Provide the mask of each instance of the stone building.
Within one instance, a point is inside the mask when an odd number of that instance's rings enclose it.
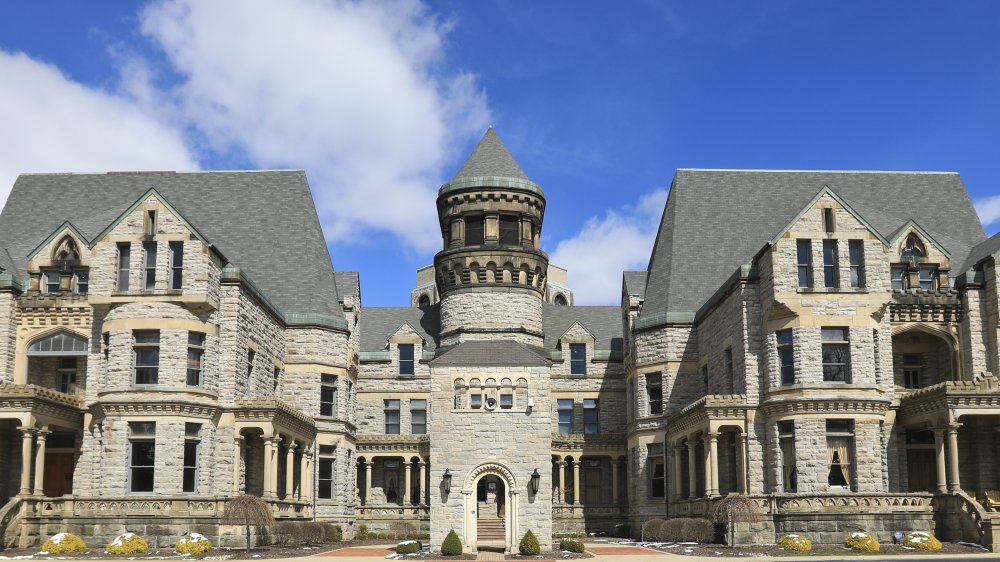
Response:
[[[647,271],[624,271],[619,306],[575,306],[570,273],[551,263],[539,244],[547,201],[491,129],[436,199],[443,245],[431,265],[419,270],[409,307],[362,307],[359,274],[334,271],[304,174],[298,171],[21,175],[0,218],[0,494],[7,500],[0,514],[5,541],[26,544],[63,529],[105,538],[127,527],[166,543],[187,529],[230,540],[219,520],[225,498],[244,493],[266,497],[280,518],[338,522],[348,532],[429,533],[433,549],[454,529],[468,551],[489,547],[511,550],[529,529],[547,549],[559,533],[636,531],[648,517],[705,515],[727,493],[745,493],[759,505],[765,521],[739,530],[743,538],[772,542],[778,532],[805,532],[822,543],[862,527],[888,539],[893,530],[934,529],[944,537],[992,544],[994,519],[985,492],[1000,489],[997,443],[1000,438],[1000,313],[998,307],[1000,236],[987,239],[957,173],[677,170]]]

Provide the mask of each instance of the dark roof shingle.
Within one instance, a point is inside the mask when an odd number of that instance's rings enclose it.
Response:
[[[406,322],[425,340],[424,350],[430,352],[437,349],[439,333],[439,305],[434,305],[424,309],[412,307],[363,307],[359,323],[359,328],[361,332],[361,352],[384,351],[389,337]]]
[[[525,180],[529,179],[507,149],[491,126],[486,132],[474,150],[454,177],[452,181],[464,178],[488,176],[501,177],[511,177]]]
[[[498,340],[494,341],[468,341],[458,344],[431,361],[431,366],[436,367],[461,366],[547,366],[551,363],[545,358],[525,345],[511,340]]]
[[[601,350],[622,351],[622,320],[620,307],[610,306],[560,306],[545,303],[543,307],[544,348],[549,349],[555,349],[559,342],[559,338],[577,322],[594,335],[595,339],[595,349]]]

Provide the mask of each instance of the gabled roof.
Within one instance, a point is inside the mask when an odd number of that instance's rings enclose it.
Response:
[[[961,269],[962,272],[973,269],[979,262],[989,257],[1000,253],[1000,231],[988,239],[975,246],[964,263]]]
[[[155,196],[158,202],[168,209],[191,233],[199,240],[208,245],[212,244],[192,225],[185,218],[162,194],[157,191],[155,187],[149,189],[124,210],[112,221],[107,224],[103,230],[94,237],[90,244],[92,248],[138,207],[152,196]]]
[[[640,299],[644,299],[647,277],[647,271],[623,271],[623,281],[626,293],[635,296]]]
[[[544,345],[546,349],[556,349],[560,339],[574,324],[578,323],[595,337],[595,349],[599,350],[622,351],[622,320],[620,307],[612,306],[560,306],[545,303],[543,307],[543,319]]]
[[[339,271],[335,271],[334,275],[338,293],[341,299],[342,298],[353,295],[359,291],[360,285],[359,273],[352,271],[345,272]]]
[[[300,170],[242,172],[238,171],[64,174],[24,174],[18,177],[0,217],[0,240],[6,241],[17,270],[25,271],[29,253],[61,224],[69,220],[87,239],[92,240],[144,194],[154,187],[214,247],[244,273],[286,314],[322,314],[343,318],[339,309],[333,267],[305,174]]]
[[[497,340],[495,341],[466,341],[451,348],[430,362],[431,367],[468,366],[549,366],[551,362],[525,345],[511,340]]]
[[[493,128],[491,126],[486,132],[476,147],[455,176],[452,181],[466,178],[488,176],[517,178],[524,180],[530,180],[510,153]]]
[[[58,236],[68,229],[83,245],[88,245],[89,241],[70,221],[64,221],[61,225],[54,230],[28,254],[26,260],[30,261],[41,249],[53,241]]]
[[[690,315],[697,311],[739,267],[746,264],[826,186],[846,202],[884,238],[911,219],[916,221],[944,247],[950,251],[956,263],[963,262],[974,246],[985,239],[985,234],[961,178],[957,173],[922,172],[706,170],[678,169],[674,177],[649,264],[642,317],[667,319],[672,315]]]
[[[772,237],[768,244],[773,246],[786,233],[790,231],[799,220],[824,197],[829,197],[833,199],[838,203],[852,216],[857,220],[866,228],[877,236],[882,243],[887,246],[888,242],[886,238],[873,227],[868,221],[832,190],[827,186],[823,186],[817,194],[780,230]]]
[[[922,238],[935,247],[950,259],[951,255],[947,248],[943,246],[929,233],[924,229],[915,220],[909,220],[894,232],[887,237],[888,245],[892,245],[896,243],[904,233],[911,229],[919,234]]]
[[[404,324],[409,324],[425,341],[424,350],[430,352],[437,349],[440,328],[439,323],[439,304],[422,309],[413,307],[365,307],[362,311],[359,323],[359,327],[361,335],[360,346],[360,352],[376,352],[385,350],[389,337],[393,334]]]

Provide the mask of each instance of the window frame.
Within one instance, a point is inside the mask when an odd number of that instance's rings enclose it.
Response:
[[[909,277],[908,268],[903,265],[892,265],[890,268],[890,288],[893,290],[904,291],[909,288]],[[897,279],[896,274],[900,274]]]
[[[321,374],[320,398],[319,415],[332,417],[337,415],[337,393],[338,379],[336,375],[326,374]]]
[[[831,490],[854,491],[855,487],[856,474],[851,469],[849,475],[841,473],[845,480],[846,485],[836,485],[829,482],[833,476],[834,464],[841,468],[845,465],[849,467],[855,467],[856,463],[854,461],[857,457],[855,434],[855,425],[853,420],[847,419],[827,419],[825,435],[827,452],[829,452],[830,444],[831,439],[848,439],[848,454],[851,458],[846,462],[841,458],[839,463],[833,463],[827,462],[828,472],[828,484]],[[845,429],[841,429],[834,426],[831,430],[831,422],[838,425],[842,423]]]
[[[64,394],[71,395],[75,395],[77,390],[77,377],[79,367],[76,356],[60,357],[57,370],[58,380],[58,391]],[[68,363],[72,360],[72,364]]]
[[[647,445],[647,460],[650,464],[649,477],[649,499],[666,499],[666,462],[663,445],[658,443]]]
[[[600,433],[600,422],[599,399],[591,399],[585,398],[583,401],[583,418],[584,434],[588,434],[592,435]],[[588,420],[591,416],[593,418]]]
[[[647,395],[647,400],[648,416],[663,415],[663,409],[662,372],[645,373],[645,383]],[[653,396],[653,392],[654,388],[658,397],[654,403]],[[655,383],[653,382],[655,376]]]
[[[812,267],[813,263],[812,248],[812,239],[796,239],[796,260],[798,276],[798,287],[801,289],[811,289],[814,285],[814,281]]]
[[[171,270],[170,287],[173,290],[181,290],[183,287],[183,278],[184,244],[181,240],[169,242],[170,272]]]
[[[89,269],[86,268],[82,269],[78,269],[73,271],[73,294],[84,295],[89,293]]]
[[[133,358],[132,365],[132,382],[133,386],[154,386],[158,385],[158,375],[160,359],[160,330],[133,330],[132,335],[133,340],[132,345]],[[148,352],[155,351],[156,364],[140,364],[140,357],[142,357],[142,352]],[[140,334],[147,335],[156,334],[155,341],[139,341]],[[147,377],[151,373],[151,382],[139,382],[140,368]]]
[[[787,457],[791,456],[792,460],[796,461],[795,433],[794,420],[783,420],[776,423],[777,428],[780,456],[781,454],[781,473],[782,477],[781,488],[784,493],[797,493],[797,463],[794,463],[790,466],[785,464]],[[785,448],[790,448],[790,451]]]
[[[155,493],[156,441],[156,422],[128,422],[129,433],[128,438],[127,463],[128,469],[126,489],[128,495],[151,494]],[[136,445],[151,446],[151,455],[150,464],[136,465],[134,454]],[[150,476],[149,489],[137,490],[133,489],[137,481],[136,470],[148,471]],[[139,429],[144,430],[139,433]]]
[[[564,435],[569,435],[574,433],[574,419],[573,421],[575,404],[573,399],[557,399],[557,421],[559,434]],[[563,415],[568,412],[568,421],[563,421]]]
[[[794,333],[792,329],[776,330],[776,345],[778,356],[779,376],[780,386],[786,386],[796,384],[796,374],[794,351]]]
[[[143,276],[142,287],[144,291],[156,290],[156,273],[158,248],[156,241],[148,241],[142,243],[143,255]]]
[[[840,287],[839,263],[839,245],[837,239],[823,239],[823,260],[824,282],[824,287],[828,289],[836,289]]]
[[[204,387],[204,364],[205,346],[207,338],[207,334],[195,331],[188,331],[187,354],[186,377],[186,386],[191,387]],[[192,367],[192,359],[196,357],[191,354],[196,354],[197,363],[197,367]],[[194,379],[191,378],[194,374]]]
[[[383,413],[384,411],[384,435],[401,435],[401,417],[400,413],[401,401],[400,399],[385,399]],[[391,423],[390,418],[390,414],[394,415],[395,422]],[[395,429],[395,431],[391,431],[391,427]]]
[[[464,232],[464,245],[469,246],[482,246],[485,242],[485,217],[481,214],[466,215],[463,220]],[[474,238],[470,236],[470,232],[476,232],[477,236]],[[479,225],[474,228],[470,228],[470,224],[474,224]]]
[[[116,262],[116,278],[115,291],[126,292],[130,290],[131,247],[131,243],[127,242],[119,242],[116,246],[117,251]]]
[[[850,345],[850,329],[847,327],[821,327],[821,346],[823,374],[823,383],[852,384],[851,352]],[[843,348],[844,352],[843,361],[828,361],[828,351],[834,348]],[[843,380],[838,380],[830,375],[828,375],[828,368],[843,368]],[[843,337],[839,339],[833,339],[834,331],[840,331]]]
[[[397,344],[398,366],[398,374],[402,376],[411,376],[415,374],[415,345],[411,343],[402,343]],[[406,349],[409,356],[408,358],[404,358],[404,351]]]
[[[500,214],[498,220],[498,232],[500,245],[512,246],[520,244],[520,218],[514,215],[508,215]]]
[[[334,445],[332,452],[324,452],[322,448],[327,447],[321,445],[318,452],[317,467],[317,481],[316,498],[322,500],[332,500],[336,499],[336,448]],[[329,465],[329,477],[324,477],[324,465]],[[328,494],[324,495],[323,489],[325,483],[329,486]]]
[[[586,343],[569,343],[570,359],[570,375],[587,375],[587,362]]]
[[[427,435],[427,399],[410,399],[411,433],[413,435]],[[417,414],[420,413],[421,422],[417,424]],[[416,406],[422,405],[422,407],[414,407],[417,402]]]
[[[62,275],[58,270],[44,270],[42,273],[42,285],[44,285],[44,292],[47,294],[56,294],[60,292]],[[55,282],[53,283],[52,278],[53,274],[55,277]],[[52,289],[54,285],[55,290]]]
[[[200,474],[200,468],[201,440],[197,439],[185,438],[184,443],[183,465],[182,482],[182,493],[190,494],[194,494],[198,493]],[[188,465],[188,447],[193,447],[193,464]],[[189,474],[191,487],[188,490]]]
[[[938,287],[938,266],[925,265],[920,267],[918,272],[918,276],[920,288],[921,291],[935,291]],[[929,273],[929,277],[925,280],[924,274]]]
[[[865,273],[865,252],[863,240],[852,239],[848,241],[850,275],[849,282],[851,288],[863,288],[866,286]]]

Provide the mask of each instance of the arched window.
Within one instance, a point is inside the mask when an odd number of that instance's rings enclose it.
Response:
[[[562,294],[557,294],[554,300],[554,304],[558,306],[564,306],[568,305],[566,297]]]
[[[926,251],[923,244],[915,234],[910,234],[906,239],[901,254],[902,258],[921,258],[926,256]]]
[[[79,254],[75,241],[69,236],[65,236],[56,249],[52,259],[62,261],[79,261]]]
[[[60,332],[37,340],[30,345],[27,352],[28,356],[42,356],[46,355],[63,356],[83,356],[88,354],[88,342],[86,338],[65,332]]]
[[[430,299],[428,295],[425,294],[420,296],[418,303],[418,307],[421,308],[426,308],[430,306]]]

